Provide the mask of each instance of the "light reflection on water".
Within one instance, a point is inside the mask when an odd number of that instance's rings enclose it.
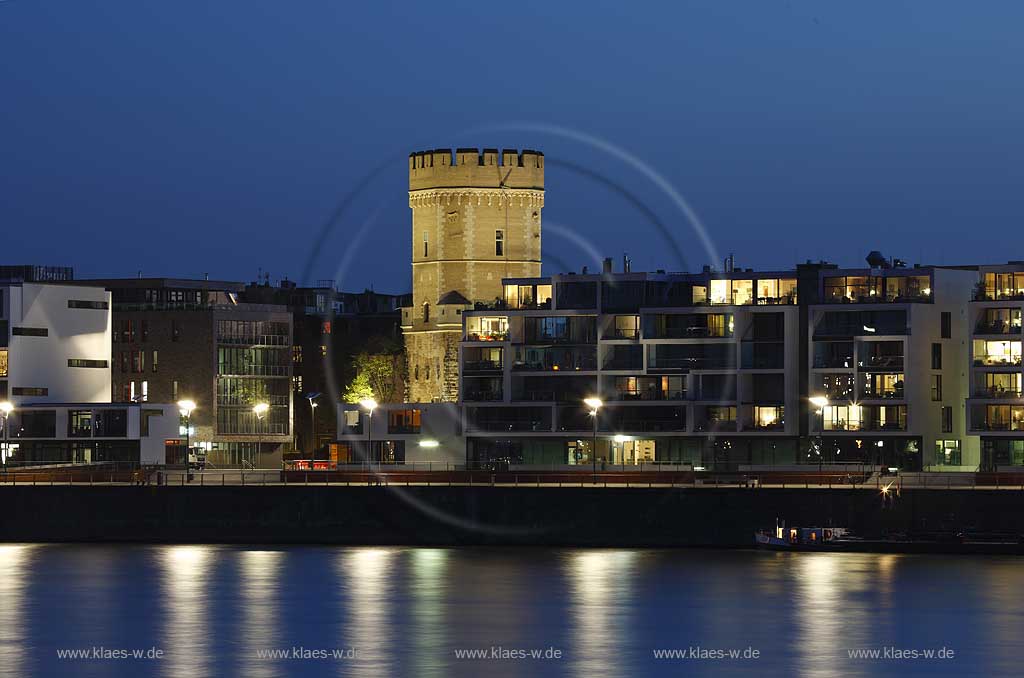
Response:
[[[213,547],[190,545],[176,545],[157,549],[161,566],[159,583],[162,590],[161,599],[164,605],[162,620],[164,624],[159,645],[166,653],[166,658],[158,664],[166,675],[172,677],[209,675],[212,656],[210,645],[211,637],[204,631],[209,625],[206,589],[210,575],[218,566]]]
[[[214,546],[114,546],[0,545],[0,675],[320,676],[532,676],[742,675],[849,676],[1019,675],[1018,645],[1024,634],[1024,567],[1014,558],[594,549],[254,548]],[[164,649],[166,657],[160,662],[85,663],[56,659],[56,651],[69,645]],[[957,661],[905,663],[848,659],[847,649],[884,647],[955,648]],[[762,655],[758,663],[655,661],[654,648],[757,648]],[[495,647],[561,650],[561,661],[456,659],[455,650]],[[310,661],[260,658],[255,651],[296,647],[358,650],[357,659]]]

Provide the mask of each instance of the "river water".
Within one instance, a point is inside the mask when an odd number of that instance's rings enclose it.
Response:
[[[749,551],[576,549],[491,549],[70,545],[0,545],[0,675],[175,676],[488,676],[792,675],[797,676],[1024,675],[1024,562],[1015,558],[846,554],[785,554]]]

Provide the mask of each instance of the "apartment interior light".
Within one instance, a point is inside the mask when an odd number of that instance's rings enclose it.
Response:
[[[864,325],[863,328],[864,331],[870,333],[875,333],[876,331],[877,330],[873,327],[869,327],[871,326]]]

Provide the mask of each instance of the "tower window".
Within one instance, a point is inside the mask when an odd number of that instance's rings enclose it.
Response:
[[[424,302],[423,307],[423,322],[428,323],[430,320],[430,310],[429,303]]]
[[[426,257],[428,256],[428,234],[425,230],[423,233],[423,256]]]
[[[504,235],[503,230],[495,230],[495,256],[504,256]]]

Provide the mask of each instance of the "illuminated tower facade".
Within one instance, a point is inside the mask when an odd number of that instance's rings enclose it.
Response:
[[[541,272],[541,212],[544,201],[544,155],[538,151],[459,149],[454,154],[448,149],[412,153],[409,158],[409,202],[412,213],[412,307],[403,308],[402,322],[407,361],[407,399],[411,402],[453,401],[458,399],[458,344],[461,339],[461,312],[478,302],[493,303],[503,297],[502,278],[537,277]]]

